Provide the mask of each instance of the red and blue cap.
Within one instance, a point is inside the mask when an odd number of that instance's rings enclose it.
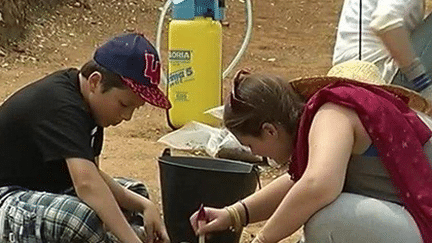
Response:
[[[158,86],[160,82],[161,70],[161,65],[158,53],[154,47],[143,35],[135,33],[130,33],[115,37],[109,40],[97,49],[94,55],[94,59],[98,64],[111,71],[121,76],[122,82],[145,101],[155,106],[166,109],[171,108],[171,104],[166,96]]]

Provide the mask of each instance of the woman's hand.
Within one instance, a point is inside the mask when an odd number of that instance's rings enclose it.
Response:
[[[146,243],[169,243],[170,241],[167,231],[164,224],[162,222],[159,211],[155,204],[149,200],[146,200],[145,206],[143,211],[144,217],[144,223],[146,235]]]
[[[232,224],[231,219],[229,213],[226,209],[220,209],[204,207],[205,213],[205,223],[202,227],[198,227],[198,210],[190,217],[190,222],[194,231],[196,235],[206,235],[212,232],[221,231],[228,229]]]

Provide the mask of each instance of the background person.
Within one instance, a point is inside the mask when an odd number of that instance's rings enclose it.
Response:
[[[345,0],[341,12],[337,30],[333,56],[333,66],[349,60],[362,60],[374,63],[379,69],[382,74],[382,78],[388,83],[392,82],[396,84],[405,86],[414,90],[421,92],[424,97],[432,100],[432,91],[430,85],[432,81],[425,68],[416,54],[412,43],[410,37],[413,32],[418,26],[424,22],[425,10],[425,0]],[[403,75],[396,75],[399,69]]]

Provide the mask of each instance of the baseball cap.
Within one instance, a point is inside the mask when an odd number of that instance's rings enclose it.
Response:
[[[171,108],[171,104],[166,96],[158,86],[160,82],[161,70],[160,60],[157,52],[153,45],[141,34],[133,33],[128,33],[117,36],[107,41],[96,50],[93,58],[98,64],[111,71],[121,76],[122,82],[145,101],[155,106],[166,109]]]

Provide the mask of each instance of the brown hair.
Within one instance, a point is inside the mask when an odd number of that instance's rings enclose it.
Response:
[[[261,125],[266,122],[281,124],[291,136],[296,133],[297,123],[302,111],[305,100],[299,95],[295,93],[288,81],[278,76],[263,74],[251,74],[246,71],[242,70],[236,74],[233,84],[233,89],[224,107],[224,124],[226,128],[235,134],[250,135],[257,137],[261,135]]]
[[[80,71],[85,78],[88,79],[91,74],[96,71],[101,73],[102,75],[101,83],[103,84],[103,88],[102,92],[106,92],[113,88],[125,89],[126,87],[121,80],[121,76],[107,69],[100,65],[95,61],[91,60],[82,66]]]

